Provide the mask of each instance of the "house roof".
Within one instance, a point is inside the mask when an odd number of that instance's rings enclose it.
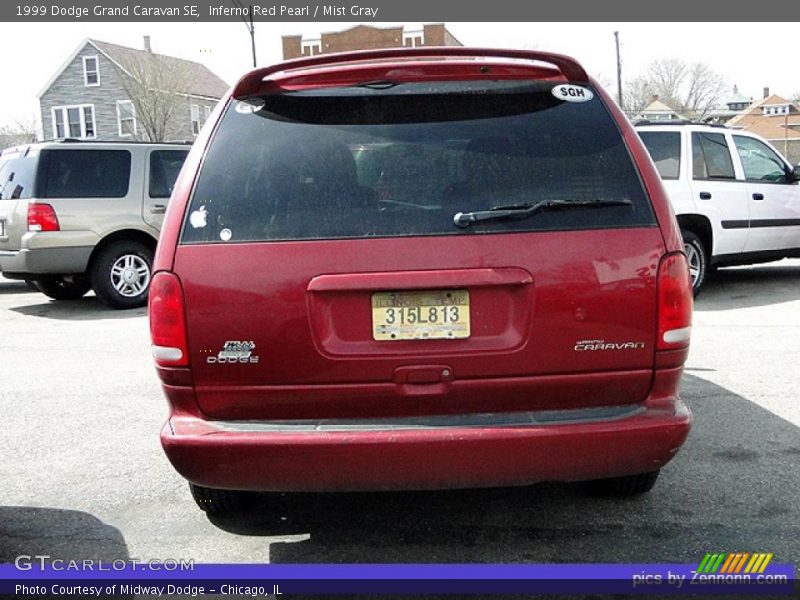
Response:
[[[177,92],[183,94],[217,99],[223,96],[230,86],[212,72],[204,65],[200,63],[170,56],[152,53],[167,61],[188,70],[188,76],[184,78],[186,82]],[[38,95],[41,97],[88,43],[95,48],[118,67],[127,73],[126,64],[130,65],[151,53],[145,50],[141,50],[97,40],[85,39],[81,43],[63,65],[51,78]]]
[[[800,139],[800,132],[796,128],[800,128],[800,113],[797,106],[790,101],[778,95],[773,94],[754,103],[743,112],[728,121],[727,126],[739,128],[752,132],[768,140]],[[795,110],[787,115],[764,115],[762,111],[763,106],[780,105],[786,105],[791,104]]]
[[[762,115],[761,107],[769,105],[783,105],[790,104],[792,102],[776,94],[772,94],[755,102],[752,104],[740,114],[741,118],[754,115]]]
[[[738,87],[734,86],[732,94],[723,102],[727,105],[732,104],[739,104],[743,103],[750,104],[752,100],[738,91]]]
[[[214,74],[203,64],[196,62],[165,55],[157,55],[169,62],[188,70],[188,74],[184,88],[175,91],[191,95],[219,98],[223,96],[230,86]],[[110,59],[124,69],[126,65],[150,54],[146,51],[95,40],[88,40]]]
[[[676,110],[659,100],[655,100],[642,110],[641,113],[647,113],[662,112],[678,114]]]

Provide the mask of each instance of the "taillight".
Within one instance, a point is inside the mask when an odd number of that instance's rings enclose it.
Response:
[[[687,345],[690,337],[693,302],[692,285],[687,261],[685,255],[681,253],[674,253],[663,258],[659,266],[658,275],[658,330],[657,349],[664,350],[679,348]]]
[[[188,353],[185,314],[185,306],[182,287],[179,279],[174,273],[164,272],[159,272],[152,279],[149,292],[149,314],[152,345],[152,353],[158,366],[188,366]]]
[[[58,219],[54,209],[50,204],[42,203],[30,203],[28,206],[27,219],[27,227],[28,231],[38,232],[47,231],[59,231],[60,228]]]

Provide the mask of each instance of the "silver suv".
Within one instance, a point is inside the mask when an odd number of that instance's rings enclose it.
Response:
[[[142,306],[147,300],[153,254],[172,187],[188,152],[186,145],[168,144],[65,141],[43,143],[6,149],[0,153],[0,270],[6,278],[25,280],[49,297],[59,300],[78,299],[92,289],[104,304],[120,309]]]

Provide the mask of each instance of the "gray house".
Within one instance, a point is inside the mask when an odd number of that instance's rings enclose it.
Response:
[[[84,40],[38,94],[44,140],[69,138],[103,140],[190,141],[194,139],[213,108],[229,86],[202,64],[155,53],[150,49],[150,36],[144,36],[144,50],[135,49],[90,39]]]

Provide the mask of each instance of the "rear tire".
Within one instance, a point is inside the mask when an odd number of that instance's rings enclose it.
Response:
[[[208,514],[215,514],[215,515],[238,512],[246,506],[246,500],[247,496],[245,492],[210,488],[205,487],[190,483],[189,485],[192,496],[199,508]]]
[[[599,495],[628,497],[643,494],[649,492],[655,484],[661,470],[656,470],[649,472],[635,475],[606,479],[598,480],[590,482],[590,489],[595,493]]]
[[[699,237],[689,230],[681,230],[684,244],[684,249],[689,265],[692,282],[692,290],[695,297],[698,295],[701,287],[705,282],[709,269],[709,263],[708,252]]]
[[[147,302],[152,271],[153,253],[151,249],[141,242],[130,240],[120,240],[107,245],[93,260],[91,268],[91,284],[96,294],[104,304],[115,309],[130,309],[144,306]]]
[[[26,280],[30,287],[31,283],[34,288],[49,297],[56,300],[63,301],[76,300],[82,298],[91,288],[90,282],[83,280],[77,280],[69,281],[63,278],[56,279],[36,280]]]

